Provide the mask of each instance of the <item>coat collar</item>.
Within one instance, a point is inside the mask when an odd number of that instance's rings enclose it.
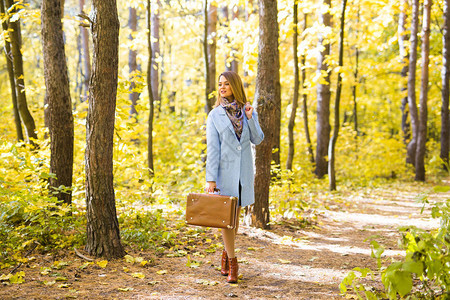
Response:
[[[224,127],[228,127],[228,129],[232,131],[232,132],[235,137],[236,142],[240,143],[236,136],[233,126],[229,118],[226,113],[225,109],[220,105],[217,107],[219,108],[218,113],[220,117],[220,121],[222,126]],[[245,112],[243,112],[244,114],[244,120],[243,131],[241,135],[241,142],[245,136],[249,134],[248,130],[247,119],[245,116]]]

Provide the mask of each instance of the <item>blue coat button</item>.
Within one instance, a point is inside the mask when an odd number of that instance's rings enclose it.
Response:
[[[239,152],[241,150],[241,146],[237,146],[236,150],[237,149]]]

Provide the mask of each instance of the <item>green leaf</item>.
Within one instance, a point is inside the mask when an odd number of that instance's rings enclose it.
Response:
[[[450,190],[450,186],[435,186],[434,188],[434,192],[438,193],[442,193],[449,192]]]
[[[393,275],[392,282],[396,291],[403,297],[409,293],[411,291],[412,287],[412,280],[411,273],[406,271],[399,270],[395,270]]]

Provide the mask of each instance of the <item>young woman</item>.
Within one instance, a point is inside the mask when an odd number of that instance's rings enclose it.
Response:
[[[218,89],[218,95],[215,107],[208,115],[206,132],[207,136],[206,191],[212,193],[218,188],[221,194],[238,197],[239,201],[239,207],[237,219],[239,221],[240,208],[254,203],[254,179],[253,160],[251,150],[251,143],[257,145],[263,140],[264,135],[258,122],[257,113],[247,100],[241,79],[236,72],[224,72],[219,76]],[[235,253],[235,238],[238,228],[238,221],[235,229],[222,229],[222,236],[225,249],[222,254],[221,269],[221,274],[227,276],[227,282],[234,283],[238,281],[238,265]]]

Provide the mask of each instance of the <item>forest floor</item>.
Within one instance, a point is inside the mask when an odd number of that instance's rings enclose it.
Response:
[[[198,231],[186,228],[186,236],[177,236],[188,246],[156,255],[152,252],[128,249],[128,262],[124,259],[108,262],[105,267],[99,259],[96,263],[90,263],[76,255],[74,251],[49,255],[35,255],[18,270],[25,272],[25,283],[0,286],[0,299],[226,299],[234,297],[244,299],[341,299],[339,284],[349,271],[356,267],[366,267],[376,270],[376,260],[371,257],[370,241],[375,240],[384,246],[386,250],[382,256],[385,261],[403,255],[398,246],[399,232],[397,227],[409,225],[430,229],[438,226],[438,220],[430,219],[429,210],[420,215],[421,203],[417,202],[418,195],[431,190],[432,185],[408,183],[401,185],[359,189],[351,192],[325,193],[320,196],[328,209],[314,212],[317,217],[310,225],[290,220],[275,222],[268,231],[241,225],[237,240],[240,279],[237,284],[228,284],[218,270],[221,252],[220,232],[216,229]],[[431,193],[427,197],[431,201],[450,199],[449,193]],[[376,289],[382,289],[381,280],[367,282]],[[142,259],[150,263],[138,263]]]

